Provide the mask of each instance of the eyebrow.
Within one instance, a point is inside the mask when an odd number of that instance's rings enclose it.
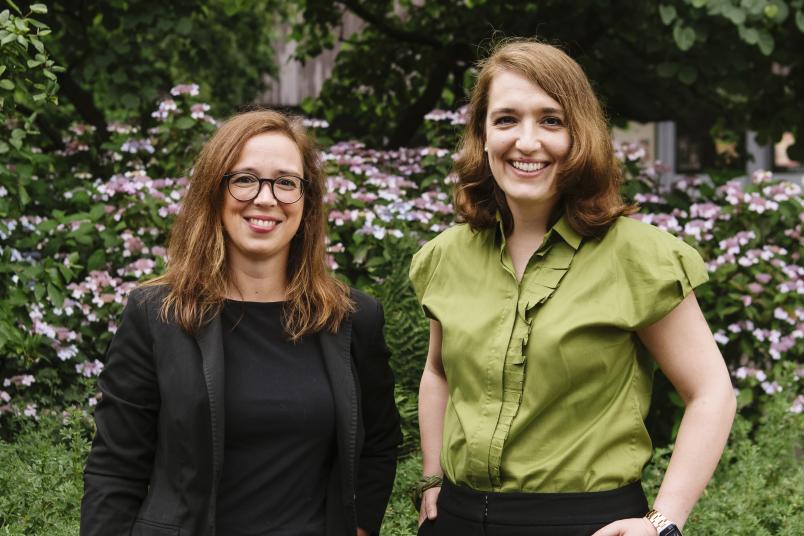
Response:
[[[276,177],[283,176],[292,175],[294,176],[303,177],[303,173],[295,171],[283,169],[278,169],[280,170],[276,170]],[[248,167],[237,169],[232,172],[248,172],[253,174],[259,178],[261,173],[254,168]]]
[[[520,113],[519,109],[508,107],[504,107],[502,108],[497,108],[490,111],[488,115],[503,114],[511,114]],[[564,112],[559,108],[550,107],[546,107],[539,110],[541,113],[556,114],[563,114]]]

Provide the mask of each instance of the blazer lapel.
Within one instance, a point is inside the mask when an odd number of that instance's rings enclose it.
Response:
[[[346,504],[354,502],[353,492],[354,484],[358,410],[356,383],[353,372],[350,347],[351,341],[351,317],[347,317],[336,334],[321,330],[319,337],[326,370],[330,381],[334,401],[339,458],[343,479],[343,497]]]
[[[213,474],[213,488],[216,489],[222,469],[224,440],[224,358],[221,321],[219,316],[215,316],[212,320],[197,333],[195,337],[201,352],[203,371],[209,399],[212,434]]]

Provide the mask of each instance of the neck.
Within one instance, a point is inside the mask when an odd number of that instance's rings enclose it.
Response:
[[[536,237],[540,239],[545,235],[550,222],[550,217],[555,206],[555,203],[548,203],[526,206],[513,203],[509,200],[508,204],[513,220],[513,229],[511,236],[515,235],[520,238],[532,237]]]
[[[226,297],[230,299],[259,302],[284,301],[286,297],[288,283],[287,276],[287,255],[257,260],[229,253],[229,270],[230,282]]]

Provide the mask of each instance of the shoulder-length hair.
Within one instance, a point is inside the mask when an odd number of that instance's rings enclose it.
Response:
[[[189,187],[183,199],[182,207],[172,228],[167,250],[168,260],[166,274],[147,282],[147,286],[166,285],[168,290],[162,304],[160,313],[163,320],[176,322],[187,332],[194,333],[220,311],[231,282],[227,261],[227,239],[222,222],[223,195],[227,195],[223,177],[237,161],[246,142],[255,135],[268,132],[280,132],[295,142],[302,156],[305,182],[302,224],[291,242],[287,268],[288,285],[283,313],[283,326],[286,336],[292,340],[323,329],[336,331],[347,314],[354,309],[347,286],[333,277],[328,271],[325,261],[326,216],[323,200],[325,185],[325,176],[316,146],[306,133],[300,120],[272,110],[255,110],[236,115],[221,125],[199,154],[190,175]]]
[[[459,180],[456,189],[456,204],[459,218],[467,222],[474,230],[488,228],[496,224],[496,214],[500,213],[506,234],[513,230],[513,219],[504,195],[493,178],[484,149],[486,136],[485,127],[491,83],[497,74],[504,71],[519,74],[537,85],[560,104],[566,117],[571,143],[569,152],[559,169],[556,185],[560,200],[553,215],[557,218],[563,212],[572,228],[583,236],[599,236],[620,216],[636,212],[636,206],[624,203],[620,194],[622,170],[615,156],[607,123],[599,102],[585,74],[579,65],[564,52],[553,46],[532,40],[515,39],[501,42],[488,58],[478,63],[479,74],[470,97],[468,116],[455,167]]]

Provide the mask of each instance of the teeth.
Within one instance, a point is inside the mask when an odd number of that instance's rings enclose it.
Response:
[[[512,165],[516,168],[523,171],[528,172],[537,171],[542,169],[548,165],[544,162],[526,162],[512,161]]]
[[[250,218],[248,221],[252,224],[259,227],[267,229],[270,229],[276,226],[276,221],[272,220],[266,220],[254,218]]]

